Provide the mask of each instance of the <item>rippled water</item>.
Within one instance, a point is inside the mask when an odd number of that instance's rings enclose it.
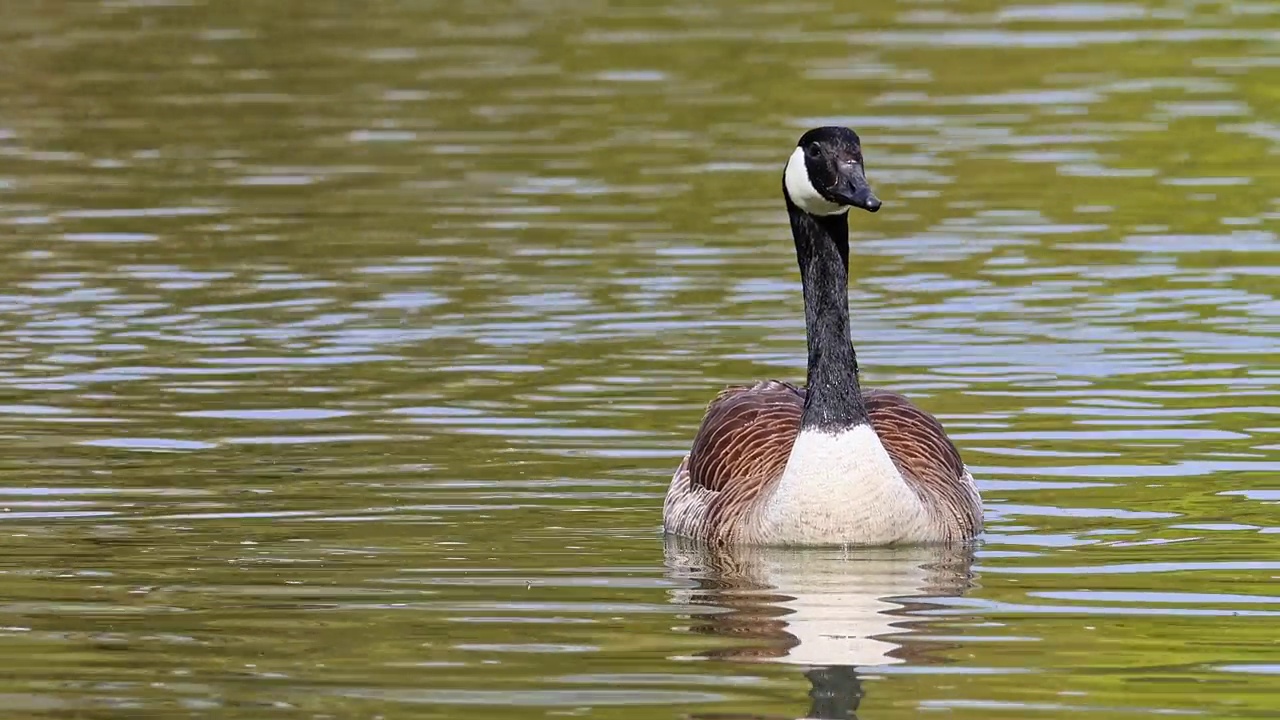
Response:
[[[1280,704],[1280,282],[1280,125],[1276,121],[1280,7],[1273,3],[834,3],[378,2],[6,2],[0,12],[0,279],[0,533],[0,703],[9,717],[410,718],[586,716],[605,718],[913,718],[936,710],[956,718],[1274,717]],[[723,384],[764,377],[803,378],[803,327],[797,275],[779,194],[780,166],[803,128],[830,120],[859,129],[884,212],[854,217],[854,332],[870,384],[902,390],[944,420],[982,484],[990,529],[973,555],[922,550],[708,555],[660,538],[660,497],[710,398]]]

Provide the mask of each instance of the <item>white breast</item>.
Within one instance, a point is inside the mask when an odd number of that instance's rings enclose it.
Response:
[[[862,425],[834,433],[803,429],[797,438],[782,476],[753,523],[753,532],[761,543],[772,545],[877,545],[932,542],[941,539],[923,503],[903,478],[871,426]]]

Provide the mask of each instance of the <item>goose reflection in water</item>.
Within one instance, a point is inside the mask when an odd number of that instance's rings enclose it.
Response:
[[[907,663],[919,665],[937,662],[933,655],[942,644],[907,638],[930,620],[923,612],[931,606],[930,599],[961,596],[973,586],[973,549],[942,547],[790,550],[758,547],[715,548],[695,541],[668,535],[665,550],[668,575],[686,586],[673,591],[672,602],[690,607],[690,632],[743,641],[696,653],[705,658],[787,663],[808,668],[805,674],[811,684],[809,712],[801,718],[853,720],[864,693],[858,670]],[[766,718],[761,715],[715,715],[715,720]]]

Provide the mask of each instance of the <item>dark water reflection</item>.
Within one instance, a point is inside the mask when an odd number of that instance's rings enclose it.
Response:
[[[11,2],[0,7],[0,280],[0,534],[0,706],[16,717],[689,717],[837,715],[907,719],[929,709],[964,718],[1103,716],[1267,717],[1276,706],[1280,469],[1280,248],[1274,79],[1280,10],[1268,3],[793,3],[627,4],[596,2]],[[904,554],[738,559],[667,556],[658,531],[662,491],[708,400],[724,382],[804,374],[802,310],[777,179],[788,146],[806,125],[849,122],[866,137],[869,173],[886,208],[854,226],[854,328],[869,383],[905,391],[947,423],[988,498],[988,534],[972,563]]]

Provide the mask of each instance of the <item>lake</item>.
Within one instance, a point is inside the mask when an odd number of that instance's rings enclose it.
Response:
[[[1259,2],[704,2],[308,0],[14,0],[0,9],[0,313],[0,705],[11,718],[814,718],[1264,718],[1280,711],[1280,4]],[[980,483],[988,529],[975,549],[751,550],[727,557],[661,536],[662,495],[710,400],[726,383],[805,377],[803,306],[781,189],[781,168],[803,130],[827,122],[856,128],[883,211],[852,215],[851,325],[867,385],[900,390],[942,420]]]

